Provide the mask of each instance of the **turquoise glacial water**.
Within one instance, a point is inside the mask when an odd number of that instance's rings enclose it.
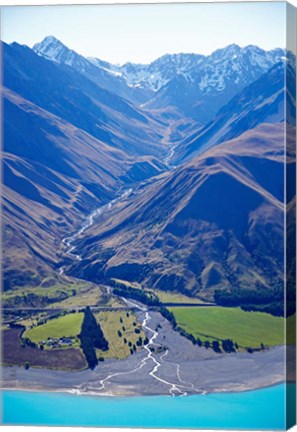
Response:
[[[16,425],[77,426],[126,427],[167,428],[242,429],[285,429],[285,383],[260,390],[237,393],[221,393],[180,397],[158,396],[128,397],[116,397],[110,398],[104,397],[86,396],[58,393],[15,391],[2,391],[3,413],[3,423],[7,425],[12,424]],[[293,395],[296,387],[290,383],[287,390]]]

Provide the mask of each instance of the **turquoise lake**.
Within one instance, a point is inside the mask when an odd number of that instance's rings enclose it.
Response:
[[[2,391],[3,415],[3,423],[7,425],[12,424],[18,425],[79,426],[169,428],[252,429],[285,429],[285,409],[284,405],[286,386],[283,384],[259,390],[236,393],[221,393],[180,397],[159,396],[133,397],[116,397],[112,398],[55,393],[16,391]],[[294,384],[288,384],[288,391],[292,396],[296,393]]]

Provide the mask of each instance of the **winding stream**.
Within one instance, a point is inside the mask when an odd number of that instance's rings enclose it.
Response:
[[[179,364],[168,362],[164,359],[168,353],[168,348],[158,359],[158,354],[156,354],[150,349],[154,346],[162,346],[155,341],[158,336],[158,331],[153,329],[147,325],[151,318],[148,309],[144,306],[122,297],[122,300],[129,306],[135,307],[141,312],[146,314],[142,322],[142,326],[150,336],[148,343],[143,347],[148,353],[139,363],[135,368],[129,371],[118,372],[111,374],[100,380],[98,386],[94,390],[102,392],[106,390],[107,383],[114,377],[123,375],[127,375],[135,373],[144,367],[148,362],[152,363],[149,375],[157,381],[167,386],[169,394],[173,396],[184,396],[188,394],[186,390],[195,390],[193,384],[183,381],[180,375],[180,368]],[[98,218],[112,209],[114,205],[128,197],[133,191],[132,187],[122,192],[114,199],[93,211],[86,219],[86,221],[78,231],[62,239],[62,243],[65,248],[66,245],[65,254],[69,257],[78,261],[82,261],[82,256],[74,252],[76,248],[74,243],[87,229],[91,227]],[[157,375],[161,368],[166,368],[167,363],[176,366],[176,383],[166,380]],[[169,143],[169,150],[168,154],[163,160],[164,164],[170,169],[176,168],[170,164],[175,150],[175,146]],[[65,273],[65,266],[61,266],[59,270],[60,275],[68,277]]]
[[[147,351],[147,355],[140,361],[138,365],[131,370],[127,371],[113,373],[100,380],[99,381],[98,386],[90,388],[89,389],[102,393],[106,395],[111,395],[107,388],[107,383],[115,377],[120,376],[126,375],[130,375],[134,374],[143,368],[148,362],[152,362],[152,365],[149,374],[152,378],[163,384],[168,387],[169,394],[173,396],[180,395],[178,396],[183,396],[187,395],[186,389],[193,389],[193,386],[181,380],[181,379],[178,373],[177,376],[179,384],[173,383],[161,378],[156,374],[159,368],[165,364],[159,361],[154,357],[152,352],[148,346],[153,345],[159,346],[154,341],[158,335],[158,333],[146,325],[151,318],[148,311],[146,311],[145,316],[142,322],[142,326],[149,332],[153,334],[152,335],[149,340],[148,344],[143,347]],[[166,354],[167,356],[167,351],[160,357],[160,361]]]
[[[122,200],[128,197],[134,191],[133,187],[128,189],[123,191],[124,192],[119,191],[117,197],[112,200],[108,203],[96,209],[87,217],[85,222],[80,229],[73,234],[62,239],[62,244],[66,247],[65,254],[70,257],[78,261],[82,260],[81,256],[72,252],[77,248],[73,244],[75,241],[81,235],[90,227],[93,225],[95,220],[107,212],[112,209],[113,206]],[[168,153],[163,159],[163,163],[167,166],[170,171],[176,168],[176,166],[172,165],[171,162],[175,152],[176,145],[169,142],[172,127],[173,126],[169,125],[163,143],[168,146]],[[63,265],[59,270],[61,276],[64,274],[65,268]]]
[[[96,209],[87,217],[86,221],[78,231],[73,234],[62,239],[62,244],[66,247],[65,254],[70,257],[78,261],[82,260],[81,256],[72,252],[77,248],[72,243],[81,236],[87,229],[93,225],[95,220],[107,212],[118,202],[129,196],[132,193],[133,189],[131,188],[126,190],[122,193],[116,198],[112,200],[108,203]],[[65,275],[65,266],[61,266],[59,270],[60,275]]]
[[[175,152],[175,148],[176,146],[172,144],[169,144],[169,153],[163,160],[164,164],[170,169],[175,169],[176,167],[175,165],[171,165],[171,161],[173,157]]]

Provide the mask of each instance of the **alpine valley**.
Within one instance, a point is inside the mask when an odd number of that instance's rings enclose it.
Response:
[[[295,228],[295,191],[289,187],[285,196],[285,179],[288,185],[295,179],[296,87],[295,56],[282,48],[266,51],[256,46],[231,45],[217,50],[208,56],[184,53],[163,56],[149,64],[114,65],[96,58],[86,58],[66,46],[52,35],[30,48],[24,45],[2,43],[3,61],[3,276],[4,364],[12,366],[4,369],[4,387],[39,388],[83,391],[104,394],[188,394],[209,391],[254,389],[284,381],[281,371],[284,358],[284,316],[293,319],[294,305],[289,302],[285,314],[284,295],[284,274],[294,278],[295,253],[288,254],[285,262],[284,237],[286,228],[293,236]],[[214,379],[213,370],[221,373],[221,380]],[[288,282],[288,297],[294,286]]]

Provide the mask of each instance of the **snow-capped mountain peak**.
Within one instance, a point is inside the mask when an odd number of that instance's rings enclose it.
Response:
[[[90,63],[88,59],[77,53],[74,50],[70,49],[66,46],[59,40],[53,36],[47,36],[40,42],[35,44],[32,49],[39,55],[57,63],[68,65],[81,73],[84,73],[86,69],[90,68]]]
[[[45,37],[42,43],[44,45],[48,45],[53,43],[56,44],[62,44],[61,41],[58,40],[55,36],[51,35],[50,35],[46,37]]]
[[[99,75],[103,73],[118,77],[122,75],[122,72],[117,71],[117,67],[110,64],[101,60],[94,58],[86,58],[65,46],[64,44],[53,36],[47,36],[42,42],[34,44],[33,49],[37,54],[55,62],[65,64],[72,67],[76,70],[84,74],[87,70],[89,73],[90,69],[94,73],[96,67]]]
[[[185,53],[175,54],[167,54],[161,57],[149,64],[139,64],[127,63],[122,66],[117,66],[109,65],[108,70],[115,72],[120,73],[130,87],[148,87],[156,92],[166,85],[172,80],[181,75],[190,83],[194,83],[202,92],[223,91],[230,85],[238,85],[241,87],[251,82],[267,71],[285,55],[284,50],[278,49],[267,51],[252,45],[242,48],[235,43],[224,48],[219,49],[207,56],[196,54],[189,54]]]
[[[121,95],[133,102],[137,100],[147,107],[163,108],[170,103],[174,106],[181,104],[184,99],[193,98],[192,104],[197,105],[203,98],[211,96],[213,109],[217,108],[216,103],[220,104],[234,96],[239,91],[256,80],[277,63],[287,57],[286,51],[279,48],[270,51],[266,51],[254,45],[243,47],[234,44],[218,49],[209,55],[201,55],[193,53],[166,54],[149,64],[137,64],[129,62],[123,65],[114,65],[96,58],[85,58],[67,47],[53,36],[48,36],[41,42],[34,45],[33,49],[39,55],[56,62],[70,66],[102,87]]]
[[[41,42],[37,43],[33,46],[33,50],[38,54],[51,60],[54,61],[60,62],[59,60],[62,54],[66,52],[70,51],[63,43],[53,36],[47,36]]]

